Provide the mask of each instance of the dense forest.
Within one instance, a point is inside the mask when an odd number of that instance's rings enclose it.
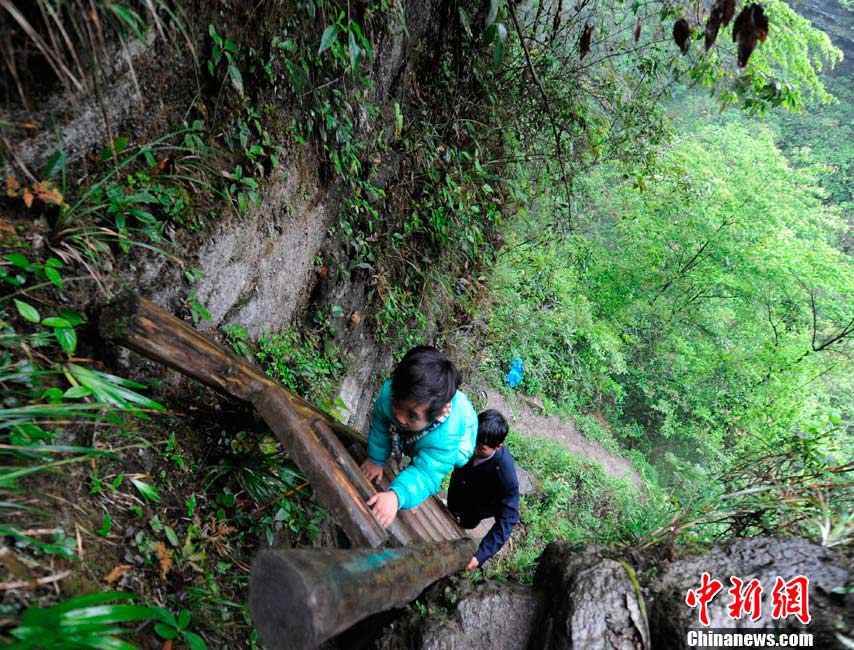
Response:
[[[854,275],[852,248],[854,118],[850,0],[771,0],[738,6],[721,22],[726,2],[590,0],[468,1],[317,0],[234,2],[0,0],[2,38],[0,139],[5,187],[0,214],[0,561],[0,637],[12,648],[262,648],[246,604],[251,561],[264,546],[347,548],[347,540],[288,451],[250,408],[107,341],[97,325],[103,305],[130,288],[178,316],[340,421],[366,430],[373,397],[407,349],[422,342],[443,349],[462,371],[463,387],[479,411],[500,399],[535,406],[540,422],[567,423],[601,455],[584,455],[513,420],[507,446],[537,488],[520,502],[520,522],[505,550],[466,579],[478,585],[530,585],[546,544],[560,540],[664,557],[750,537],[798,537],[850,557],[852,538]],[[854,645],[854,629],[837,620],[838,648]],[[513,359],[522,359],[522,381],[512,389],[505,379]],[[429,618],[433,605],[422,597],[408,613]],[[620,474],[599,461],[607,456],[632,469]],[[850,600],[850,582],[833,592]]]

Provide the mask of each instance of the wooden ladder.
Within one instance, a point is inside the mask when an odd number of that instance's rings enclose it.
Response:
[[[267,648],[313,647],[371,614],[407,603],[429,584],[464,567],[476,549],[472,534],[462,529],[437,496],[430,497],[413,510],[401,510],[392,525],[384,530],[364,502],[376,492],[340,439],[364,448],[367,436],[343,424],[264,374],[256,365],[238,357],[181,320],[133,292],[127,292],[100,308],[99,329],[101,336],[177,370],[213,388],[252,404],[308,479],[318,499],[347,536],[354,550],[277,550],[261,552],[255,563],[250,584],[250,610]],[[383,490],[395,478],[398,469],[389,469],[387,462],[382,481]]]

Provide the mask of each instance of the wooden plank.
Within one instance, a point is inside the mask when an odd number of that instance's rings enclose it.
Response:
[[[450,529],[451,539],[457,539],[467,537],[465,531],[448,509],[444,501],[437,496],[433,496],[434,502],[436,510],[440,517]]]
[[[446,527],[437,515],[433,502],[433,497],[429,497],[417,507],[417,515],[431,526],[436,541],[444,541],[448,539],[448,532]]]
[[[425,510],[425,514],[429,516],[437,523],[442,539],[447,540],[459,539],[463,535],[458,535],[452,525],[452,520],[445,516],[444,512],[441,508],[441,502],[434,496],[426,500],[422,505]]]
[[[366,442],[366,435],[336,421],[320,409],[275,382],[254,365],[233,355],[201,334],[191,326],[130,292],[103,308],[100,323],[102,335],[195,378],[205,384],[251,403],[256,407],[308,478],[319,498],[355,545],[377,546],[388,541],[396,545],[405,545],[417,541],[437,541],[465,536],[444,508],[434,503],[423,503],[424,512],[401,511],[389,530],[384,531],[364,503],[375,491],[363,477],[357,465],[335,434],[360,443]],[[397,473],[387,468],[384,483],[386,487]]]

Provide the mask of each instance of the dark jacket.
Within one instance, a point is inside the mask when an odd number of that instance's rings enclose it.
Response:
[[[481,565],[498,552],[510,536],[513,528],[519,520],[519,486],[512,455],[506,447],[502,447],[489,459],[475,466],[473,457],[463,466],[453,471],[448,492],[448,509],[457,517],[464,528],[473,528],[484,518],[495,517],[495,523],[482,541],[475,555]]]

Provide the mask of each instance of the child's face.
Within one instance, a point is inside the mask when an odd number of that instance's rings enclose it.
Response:
[[[413,431],[419,431],[429,424],[427,417],[428,406],[410,401],[392,401],[391,407],[392,413],[396,421],[402,428]]]
[[[484,444],[477,444],[474,450],[474,456],[480,458],[487,458],[502,447],[504,443],[502,443],[494,447],[491,447]]]

